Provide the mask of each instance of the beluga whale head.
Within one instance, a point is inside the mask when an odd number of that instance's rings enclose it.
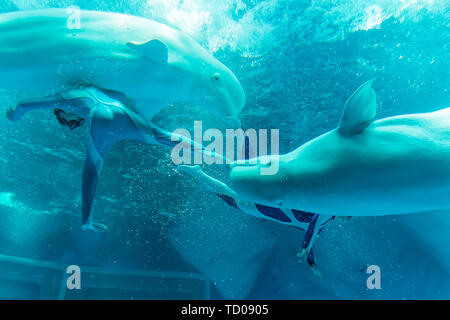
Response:
[[[216,114],[218,117],[227,119],[232,123],[236,120],[239,113],[245,105],[246,101],[245,92],[235,74],[227,67],[211,55],[207,54],[201,62],[194,60],[190,61],[185,67],[189,69],[193,69],[194,79],[192,94],[194,95],[191,99],[195,102]]]
[[[156,68],[148,68],[153,75],[154,70],[158,70],[157,79],[168,84],[154,95],[156,96],[167,95],[167,102],[176,102],[185,101],[198,105],[222,119],[234,124],[238,124],[237,116],[244,107],[246,99],[244,90],[234,73],[188,35],[178,30],[169,29],[172,36],[160,36],[149,41],[128,43],[128,47],[139,51],[149,58],[149,62],[155,64]],[[164,93],[165,88],[170,88],[168,92]],[[152,83],[156,82],[151,76]]]

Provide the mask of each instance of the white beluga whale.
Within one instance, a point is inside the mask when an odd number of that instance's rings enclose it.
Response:
[[[68,13],[61,9],[48,9],[0,14],[0,89],[12,90],[27,97],[15,107],[8,109],[7,116],[11,121],[18,122],[28,111],[40,109],[52,109],[59,123],[74,129],[86,123],[88,131],[87,153],[82,184],[82,200],[83,228],[101,231],[107,227],[92,221],[92,210],[97,182],[104,164],[105,157],[112,146],[120,140],[131,139],[169,146],[175,145],[172,134],[154,125],[151,120],[153,116],[170,103],[189,102],[202,106],[231,124],[239,126],[238,114],[245,105],[245,94],[239,82],[232,72],[188,36],[177,30],[147,19],[120,14],[90,11],[80,11],[80,27],[76,29],[67,28]],[[179,135],[179,140],[186,139]]]
[[[278,156],[273,155],[255,162],[241,161],[233,163],[230,175],[230,188],[244,199],[272,207],[287,208],[334,216],[374,216],[396,214],[405,214],[450,209],[450,107],[430,113],[403,115],[376,120],[376,95],[372,87],[372,81],[367,81],[348,100],[338,127],[306,143],[292,152]],[[272,161],[279,161],[279,171],[272,175],[260,175],[260,167],[268,165]]]
[[[45,9],[6,13],[0,15],[0,88],[26,92],[28,98],[36,99],[84,85],[118,92],[127,97],[126,106],[148,120],[170,103],[187,101],[203,106],[209,111],[226,118],[234,119],[245,105],[245,94],[235,75],[190,37],[182,32],[157,22],[143,18],[115,13],[82,10],[78,12],[80,25],[71,26],[68,22],[71,17],[65,9]]]

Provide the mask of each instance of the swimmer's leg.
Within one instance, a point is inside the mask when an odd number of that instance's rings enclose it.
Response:
[[[314,275],[315,275],[321,278],[322,276],[322,275],[319,269],[318,269],[312,249],[309,252],[307,259],[307,261],[308,265],[312,268]]]
[[[301,251],[297,254],[298,260],[301,263],[307,261],[308,255],[312,248],[317,236],[319,232],[319,226],[317,226],[317,221],[319,217],[319,215],[318,214],[314,214],[311,219],[307,228],[305,236],[302,243],[302,247]]]
[[[98,104],[92,111],[88,119],[89,128],[87,148],[87,152],[82,180],[82,226],[83,230],[93,230],[99,232],[106,230],[106,226],[93,222],[93,204],[98,180],[103,168],[105,156],[114,145],[121,140],[127,139],[144,140],[134,123],[124,111],[116,107],[100,104]]]

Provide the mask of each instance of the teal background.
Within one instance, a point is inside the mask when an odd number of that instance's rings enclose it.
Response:
[[[247,216],[229,207],[219,198],[205,192],[189,178],[175,173],[168,150],[135,142],[122,142],[108,155],[97,192],[95,212],[98,220],[110,228],[103,235],[80,231],[80,187],[85,148],[85,132],[81,129],[72,131],[60,126],[49,112],[37,111],[26,115],[18,124],[9,123],[4,115],[0,119],[0,254],[33,260],[0,260],[0,298],[149,298],[324,299],[450,299],[450,213],[358,218],[330,223],[318,240],[315,251],[322,278],[315,277],[306,265],[298,264],[295,257],[304,232]],[[280,128],[280,152],[287,152],[337,125],[346,99],[362,83],[373,77],[378,99],[378,118],[407,113],[432,111],[450,106],[450,2],[443,0],[365,1],[245,0],[95,1],[11,1],[1,0],[0,12],[75,5],[82,8],[127,13],[154,19],[186,31],[237,75],[247,93],[247,104],[241,115],[245,128]],[[203,119],[204,127],[226,128],[216,118],[193,106],[177,104],[170,106],[157,116],[156,123],[168,129],[193,128],[193,120]],[[85,291],[60,296],[63,268],[71,264],[83,266],[98,280],[87,281]],[[366,267],[375,264],[381,267],[382,290],[367,290]],[[15,93],[2,91],[0,97],[2,114],[13,104]],[[204,167],[208,173],[226,180],[226,170],[221,167]],[[182,272],[179,281],[165,281],[168,272]],[[101,280],[102,270],[114,270],[120,273]],[[143,275],[142,270],[157,272]]]

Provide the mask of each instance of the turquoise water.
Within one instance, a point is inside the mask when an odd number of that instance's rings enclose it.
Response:
[[[167,149],[136,142],[121,142],[109,153],[97,190],[95,210],[97,220],[109,226],[107,232],[98,234],[80,231],[81,177],[85,151],[85,131],[60,126],[49,111],[34,111],[15,124],[0,116],[0,251],[0,298],[61,298],[59,285],[42,279],[57,279],[64,267],[75,263],[98,280],[86,280],[87,290],[78,293],[68,292],[66,298],[130,298],[345,299],[450,299],[450,213],[358,218],[332,221],[321,234],[315,246],[315,254],[322,278],[315,276],[307,265],[297,263],[296,256],[305,232],[246,215],[228,206],[219,198],[204,191],[191,179],[176,173]],[[345,101],[360,84],[374,77],[378,103],[377,117],[432,111],[450,106],[450,3],[444,0],[312,1],[295,0],[275,1],[208,0],[162,1],[11,1],[1,0],[0,12],[75,5],[79,8],[127,13],[163,22],[188,33],[234,72],[246,91],[247,103],[240,117],[245,128],[280,128],[280,152],[284,153],[337,126]],[[218,119],[195,106],[175,103],[157,115],[156,122],[166,129],[191,128],[195,119],[203,119],[205,127],[225,128]],[[367,290],[368,265],[379,265],[381,270],[381,290]],[[11,105],[16,93],[7,91],[1,94],[2,113]],[[226,180],[226,169],[212,166],[207,172]],[[102,276],[102,270],[114,270],[114,275]],[[109,289],[98,289],[106,284],[111,284]]]

